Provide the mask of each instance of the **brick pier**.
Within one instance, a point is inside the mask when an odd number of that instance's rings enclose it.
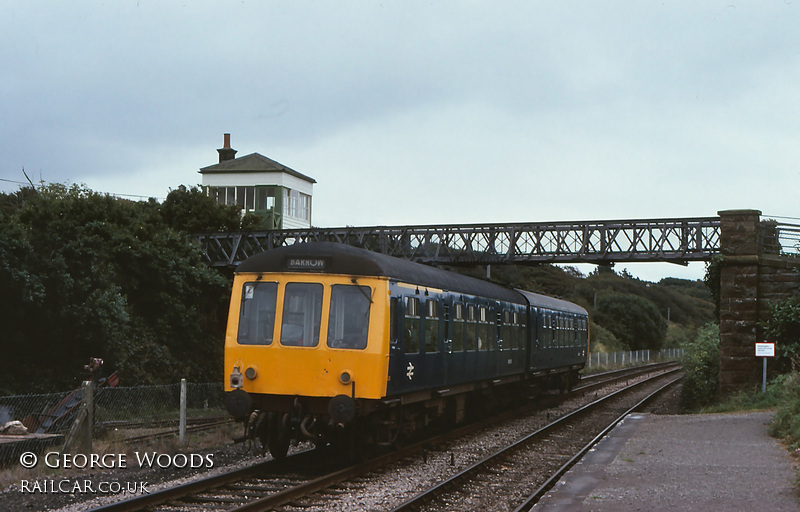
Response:
[[[761,212],[757,210],[728,210],[718,212],[721,220],[720,243],[722,262],[720,281],[720,390],[724,395],[744,386],[760,382],[761,372],[760,361],[754,356],[754,344],[759,341],[765,341],[760,323],[766,319],[769,312],[769,302],[789,297],[800,289],[800,260],[771,254],[765,249],[764,238],[770,236],[771,221],[761,221]]]

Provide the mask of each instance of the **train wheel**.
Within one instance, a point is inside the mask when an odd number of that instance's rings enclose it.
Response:
[[[260,413],[253,427],[253,435],[258,437],[261,445],[260,454],[263,456],[266,452],[268,445],[270,431],[269,424],[269,419],[265,413]]]
[[[273,422],[271,422],[271,430],[268,441],[269,451],[273,458],[278,459],[284,459],[287,454],[290,442],[289,421],[289,413],[284,413],[280,418],[275,417]]]

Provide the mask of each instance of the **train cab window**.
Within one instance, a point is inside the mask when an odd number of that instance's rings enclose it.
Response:
[[[310,283],[288,283],[285,287],[283,306],[283,315],[280,340],[281,344],[287,346],[299,346],[310,347],[317,346],[319,341],[323,288],[322,284]]]
[[[439,302],[433,298],[426,301],[425,329],[424,336],[425,338],[424,349],[426,353],[431,353],[438,352],[439,330]]]
[[[332,289],[327,338],[327,345],[332,348],[364,349],[367,345],[371,296],[371,288],[367,286],[347,285],[333,285]]]
[[[456,302],[453,309],[452,330],[452,348],[453,352],[460,352],[464,350],[464,305]]]
[[[271,282],[248,282],[243,285],[237,340],[238,344],[255,345],[270,345],[273,340],[277,298],[277,283]]]
[[[419,353],[420,327],[420,322],[419,299],[416,297],[404,297],[405,307],[404,332],[405,353]]]

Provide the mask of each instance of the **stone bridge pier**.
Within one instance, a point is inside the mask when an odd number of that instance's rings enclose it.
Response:
[[[800,259],[780,255],[771,249],[770,237],[775,235],[775,222],[761,220],[761,212],[757,210],[727,210],[718,212],[720,219],[720,252],[722,259],[720,282],[720,365],[719,380],[721,393],[728,394],[744,386],[760,383],[761,379],[761,360],[754,355],[754,343],[765,340],[761,323],[769,316],[769,302],[786,298],[800,290]]]

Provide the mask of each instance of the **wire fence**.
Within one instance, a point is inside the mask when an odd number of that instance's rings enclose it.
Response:
[[[177,421],[180,413],[180,383],[168,385],[101,387],[94,391],[94,423],[96,428],[131,423],[146,425]],[[33,433],[50,433],[63,434],[69,430],[80,408],[82,397],[81,388],[68,392],[47,394],[0,396],[0,426],[12,420],[20,420]],[[221,383],[187,383],[187,414],[188,418],[207,417],[216,417],[225,415],[223,387]]]
[[[606,353],[597,352],[595,353],[590,353],[587,363],[587,369],[610,368],[634,365],[643,363],[670,360],[679,360],[684,354],[684,349],[674,349],[668,349],[652,351],[651,350],[629,351]]]
[[[180,383],[167,385],[100,387],[94,391],[94,424],[96,429],[133,424],[143,426],[177,422],[180,414]],[[80,408],[82,397],[81,388],[72,391],[59,393],[18,395],[0,397],[0,426],[12,420],[19,420],[33,433],[64,434],[69,430]],[[226,415],[224,404],[224,391],[221,383],[187,383],[187,418],[221,417]],[[670,349],[659,351],[650,350],[589,354],[587,369],[610,368],[662,360],[679,359],[683,354],[683,349]]]

